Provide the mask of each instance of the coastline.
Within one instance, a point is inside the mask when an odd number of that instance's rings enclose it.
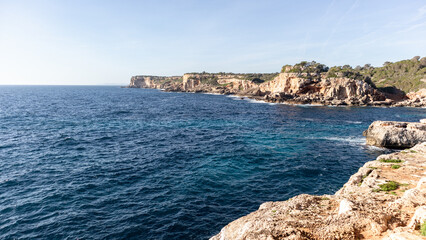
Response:
[[[375,160],[365,163],[335,194],[318,196],[303,194],[293,197],[286,201],[280,202],[268,202],[261,204],[258,210],[237,219],[222,228],[218,234],[210,238],[211,240],[252,239],[382,239],[390,240],[403,239],[424,239],[418,229],[420,220],[426,217],[426,141],[408,149],[390,154],[381,155]],[[270,104],[278,104],[315,107],[395,107],[397,106],[365,105],[332,105],[313,103],[306,104],[287,102],[273,102],[247,95],[239,94],[226,94],[214,92],[198,91],[173,91],[159,89],[168,92],[182,92],[201,93],[211,95],[224,95],[228,97],[246,101]],[[387,184],[394,184],[394,189],[387,190]],[[391,162],[381,162],[385,160],[398,160],[395,164]],[[381,190],[384,185],[385,190]]]
[[[426,106],[422,106],[418,107],[414,106],[406,106],[384,105],[333,105],[317,103],[303,103],[281,102],[277,102],[267,101],[264,99],[258,98],[248,95],[231,94],[223,93],[210,92],[194,91],[171,91],[166,89],[156,88],[151,88],[145,87],[141,89],[154,89],[163,92],[186,93],[199,94],[214,95],[223,96],[233,98],[241,98],[238,100],[249,100],[254,101],[257,103],[263,103],[271,105],[280,105],[278,104],[293,106],[316,107],[340,107],[344,108],[349,107],[362,107],[360,108],[366,107],[389,108],[399,107],[410,108],[422,108],[426,109]],[[125,87],[128,88],[135,88],[133,87]]]
[[[426,88],[421,88],[416,92],[406,93],[396,88],[377,88],[368,76],[364,76],[361,80],[359,75],[332,74],[331,72],[313,71],[312,66],[308,64],[303,71],[296,66],[289,66],[283,69],[281,73],[269,74],[248,74],[204,73],[187,73],[180,76],[158,76],[144,75],[132,76],[128,88],[153,88],[173,92],[189,92],[214,94],[233,95],[271,103],[324,105],[329,106],[401,106],[426,107]]]
[[[424,239],[417,230],[420,219],[425,217],[422,211],[426,210],[426,141],[412,148],[389,154],[381,155],[375,160],[367,162],[353,175],[344,186],[333,195],[326,195],[318,196],[303,194],[291,198],[286,201],[274,202],[268,202],[261,204],[258,210],[231,222],[210,240],[243,239],[378,239]],[[397,186],[389,186],[395,183]]]

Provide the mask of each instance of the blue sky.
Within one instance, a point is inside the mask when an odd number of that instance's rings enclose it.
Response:
[[[284,64],[292,64],[305,60],[314,60],[331,66],[349,64],[353,66],[369,63],[379,67],[386,61],[396,61],[410,58],[417,55],[426,56],[426,4],[425,0],[395,1],[361,1],[345,0],[325,1],[221,0],[131,1],[81,0],[65,1],[33,0],[29,1],[11,0],[0,0],[0,84],[127,84],[132,75],[146,74],[155,75],[180,75],[186,72],[202,71],[213,72],[277,72]]]

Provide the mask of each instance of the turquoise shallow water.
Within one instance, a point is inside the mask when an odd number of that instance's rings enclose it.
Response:
[[[320,194],[331,194],[338,190],[363,163],[377,157],[384,150],[365,146],[362,133],[373,120],[417,121],[426,117],[426,109],[402,108],[321,107],[277,105],[253,102],[225,96],[183,93],[168,93],[145,89],[122,89],[117,87],[25,86],[0,86],[0,239],[205,239],[219,232],[227,223],[256,209],[262,202],[284,200],[301,193]]]

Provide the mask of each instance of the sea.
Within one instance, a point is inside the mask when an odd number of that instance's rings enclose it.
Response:
[[[206,239],[218,233],[226,224],[255,210],[265,201],[284,201],[301,193],[322,195],[335,193],[364,163],[391,151],[366,145],[362,133],[374,120],[417,121],[426,117],[426,108],[341,107],[273,104],[221,95],[164,92],[152,89],[131,89],[114,86],[0,86],[0,239]]]

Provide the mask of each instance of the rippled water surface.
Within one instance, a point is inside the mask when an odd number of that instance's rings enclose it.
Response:
[[[417,121],[426,117],[426,109],[402,108],[368,108],[293,106],[256,103],[232,97],[202,94],[168,93],[145,89],[123,89],[116,87],[0,86],[0,239],[205,239],[219,232],[227,223],[256,209],[262,202],[284,200],[301,193],[320,194],[331,194],[338,190],[361,165],[383,153],[379,148],[365,147],[362,133],[373,120]]]

